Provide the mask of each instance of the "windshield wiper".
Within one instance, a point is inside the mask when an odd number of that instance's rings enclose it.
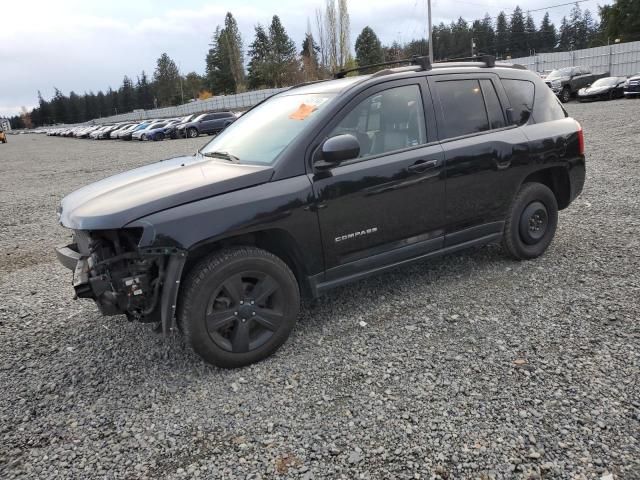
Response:
[[[217,151],[213,151],[215,152],[208,152],[202,153],[203,156],[213,158],[219,158],[230,161],[234,163],[238,163],[241,162],[239,158],[227,152]]]

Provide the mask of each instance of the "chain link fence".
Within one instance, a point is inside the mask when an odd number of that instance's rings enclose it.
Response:
[[[586,49],[563,52],[545,53],[527,57],[513,58],[509,62],[520,64],[535,72],[542,72],[566,67],[577,66],[589,67],[595,73],[602,73],[609,72],[613,76],[627,76],[640,72],[640,41],[626,43],[614,44]]]

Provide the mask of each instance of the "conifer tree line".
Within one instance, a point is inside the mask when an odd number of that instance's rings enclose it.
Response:
[[[215,27],[204,61],[204,73],[190,72],[183,76],[174,60],[164,53],[157,59],[155,70],[150,77],[143,70],[135,79],[125,76],[118,90],[65,94],[56,88],[53,98],[46,100],[38,91],[38,107],[10,119],[13,127],[49,125],[59,123],[76,123],[140,109],[149,109],[181,104],[192,100],[265,88],[276,88],[326,78],[338,70],[405,58],[415,55],[427,55],[428,41],[424,38],[414,39],[402,44],[397,41],[384,46],[371,26],[364,27],[352,44],[347,0],[326,0],[324,4],[307,23],[306,33],[300,45],[296,45],[278,16],[274,15],[268,23],[255,25],[252,40],[242,38],[236,19],[231,12],[227,13],[222,24]],[[517,6],[510,14],[502,11],[494,17],[487,14],[481,19],[469,21],[461,17],[449,24],[439,23],[433,27],[434,56],[436,60],[485,53],[493,54],[500,58],[514,58],[547,52],[572,50],[604,45],[616,40],[625,41],[640,40],[640,0],[614,0],[613,4],[599,8],[597,20],[588,9],[582,10],[578,2],[556,27],[546,11],[538,24],[532,15]]]

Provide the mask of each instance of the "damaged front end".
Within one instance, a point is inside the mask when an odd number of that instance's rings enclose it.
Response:
[[[143,229],[129,229],[86,231],[78,230],[74,231],[74,244],[56,248],[58,258],[63,265],[73,270],[73,286],[77,298],[90,298],[95,301],[103,315],[107,316],[125,314],[128,319],[146,322],[162,322],[163,331],[167,333],[175,327],[175,308],[181,272],[186,258],[185,252],[176,248],[140,248],[138,245]]]

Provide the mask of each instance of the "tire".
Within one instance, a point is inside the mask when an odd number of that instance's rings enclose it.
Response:
[[[536,258],[543,254],[551,243],[556,232],[558,217],[558,210],[557,201],[552,191],[545,185],[538,183],[525,183],[518,192],[512,204],[506,219],[502,243],[507,252],[516,259],[523,260]]]
[[[300,302],[299,286],[293,273],[281,259],[266,251],[253,247],[238,247],[223,250],[206,257],[191,269],[184,283],[184,291],[180,302],[178,314],[188,345],[207,362],[225,368],[237,368],[257,362],[271,355],[285,342],[296,323]]]
[[[146,134],[142,134],[140,138],[138,139],[141,141],[145,141],[146,139]]]
[[[562,103],[566,103],[570,101],[571,99],[571,92],[569,88],[570,87],[564,87],[560,95],[560,100]]]
[[[193,127],[192,127],[187,130],[187,135],[185,135],[189,138],[195,138],[199,136],[199,133],[197,129]]]
[[[162,133],[158,133],[155,139],[155,140],[159,141],[163,141],[165,138],[165,137],[164,133],[160,132]]]

